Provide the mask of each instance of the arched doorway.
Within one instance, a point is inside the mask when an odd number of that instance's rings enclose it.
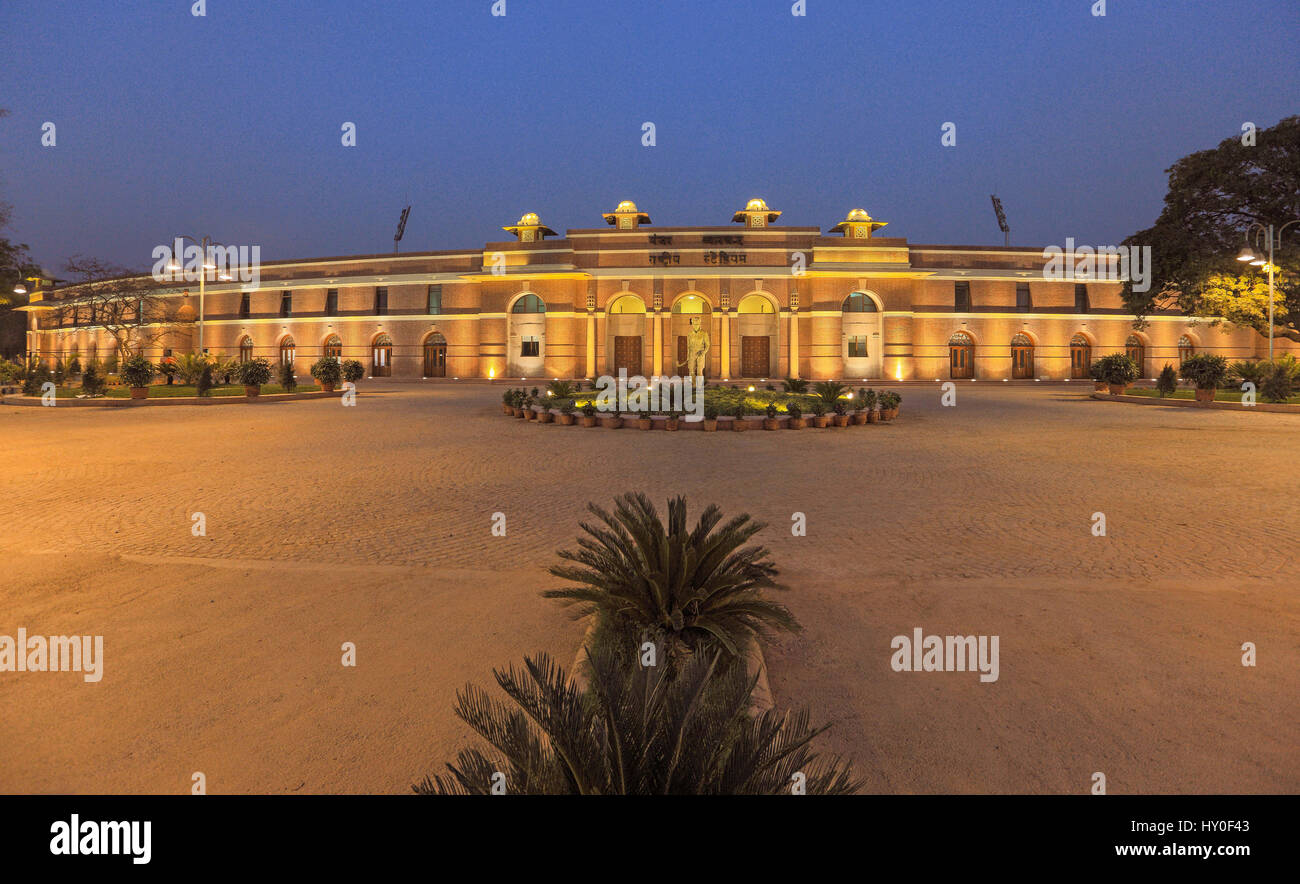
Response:
[[[957,331],[949,338],[950,360],[950,377],[954,379],[961,379],[974,378],[975,341],[966,331]]]
[[[1070,342],[1071,370],[1071,379],[1083,379],[1089,377],[1089,369],[1091,365],[1091,344],[1088,338],[1081,333],[1075,333]]]
[[[323,346],[323,355],[327,358],[333,358],[341,361],[343,347],[341,339],[337,334],[331,334],[325,340]]]
[[[672,365],[666,375],[685,375],[688,351],[687,344],[691,330],[691,319],[696,318],[700,319],[702,329],[710,334],[710,350],[707,361],[711,366],[719,351],[719,343],[715,338],[711,325],[711,306],[703,295],[692,293],[681,295],[673,304],[671,310],[670,338],[674,343],[672,353]],[[711,376],[709,371],[706,367],[705,376]]]
[[[1126,355],[1138,366],[1140,378],[1146,376],[1145,344],[1141,338],[1135,334],[1128,335],[1125,345]]]
[[[738,333],[740,345],[740,376],[748,379],[773,376],[773,360],[776,354],[777,317],[773,302],[761,294],[750,294],[741,300],[737,309]]]
[[[1178,348],[1178,356],[1180,364],[1195,355],[1195,341],[1188,335],[1184,334],[1179,338],[1177,346]]]
[[[371,377],[389,377],[392,373],[392,356],[393,344],[391,338],[386,334],[378,334],[372,342],[372,364]]]
[[[247,334],[240,338],[239,347],[239,359],[241,363],[251,362],[253,358],[253,341]]]
[[[423,377],[446,377],[446,362],[447,344],[445,336],[436,331],[427,335],[423,343]]]
[[[523,377],[543,375],[546,348],[546,304],[536,293],[524,292],[517,296],[510,306],[508,317],[508,370],[511,374]]]
[[[291,336],[286,336],[281,339],[279,346],[279,356],[281,365],[287,365],[292,368],[295,358],[295,342]]]
[[[881,349],[879,345],[880,333],[880,313],[879,304],[870,294],[863,292],[853,292],[843,301],[841,310],[843,375],[847,377],[881,377],[883,373]]]
[[[1012,379],[1029,379],[1034,377],[1034,345],[1032,339],[1025,334],[1021,333],[1014,336],[1011,341],[1012,369]]]
[[[611,373],[616,376],[623,371],[629,377],[643,376],[643,362],[646,325],[646,306],[639,296],[629,293],[624,293],[614,298],[607,307],[607,352],[609,356]]]

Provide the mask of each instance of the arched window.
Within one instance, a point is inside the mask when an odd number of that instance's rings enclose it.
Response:
[[[869,296],[860,292],[854,292],[845,299],[842,305],[842,311],[848,313],[859,313],[863,312],[870,313],[878,312],[877,306],[874,300]]]
[[[634,295],[625,295],[618,298],[609,305],[607,312],[611,314],[643,314],[647,311],[644,302],[638,297]]]
[[[1178,341],[1178,355],[1180,363],[1192,357],[1195,353],[1195,345],[1192,339],[1187,335],[1181,335]]]
[[[1076,333],[1070,341],[1071,367],[1071,377],[1077,379],[1088,378],[1091,361],[1091,348],[1089,339],[1081,333]]]
[[[677,300],[672,306],[672,314],[703,314],[712,312],[710,306],[706,300],[702,297],[697,295],[685,295]]]
[[[253,342],[250,336],[245,335],[240,339],[239,346],[239,358],[241,363],[250,362],[253,358]]]
[[[1028,379],[1034,377],[1034,347],[1032,339],[1024,334],[1017,334],[1011,339],[1012,369],[1012,377],[1018,379]]]
[[[1134,334],[1128,337],[1125,344],[1126,355],[1138,365],[1140,376],[1144,376],[1146,364],[1145,359],[1145,346],[1141,338]]]
[[[423,345],[423,377],[446,377],[446,362],[447,344],[445,336],[436,331],[429,334],[425,339]]]
[[[774,310],[770,301],[766,298],[756,294],[752,294],[747,296],[740,301],[737,312],[741,314],[773,314]]]
[[[393,344],[391,338],[386,334],[380,334],[374,340],[372,347],[372,377],[390,377],[393,369],[391,365]]]
[[[516,314],[528,314],[545,313],[546,309],[545,305],[541,298],[536,295],[531,293],[527,293],[518,299],[513,305],[512,312]]]
[[[328,358],[342,359],[342,342],[340,337],[335,334],[331,334],[326,339],[323,346],[323,355]]]
[[[973,338],[967,333],[963,331],[957,331],[949,339],[950,357],[950,377],[957,379],[974,378],[974,362],[975,344]]]
[[[292,336],[286,336],[281,341],[279,346],[280,362],[283,365],[288,365],[292,366],[295,358],[295,344]]]

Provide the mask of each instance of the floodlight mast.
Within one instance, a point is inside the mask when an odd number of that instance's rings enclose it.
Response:
[[[995,195],[991,195],[992,202],[998,222],[999,228],[1004,234],[1004,245],[1009,246],[1009,228],[1002,204],[999,198]]]
[[[403,209],[401,213],[397,230],[394,236],[394,254],[398,253],[400,240],[403,239],[404,231],[411,208],[409,204]]]

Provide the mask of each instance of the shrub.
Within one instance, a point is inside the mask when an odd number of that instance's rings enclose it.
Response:
[[[868,388],[863,395],[864,408],[868,411],[873,411],[876,407],[878,403],[878,393],[872,388]]]
[[[1198,389],[1215,389],[1221,384],[1227,374],[1227,361],[1225,357],[1217,354],[1202,354],[1194,355],[1183,361],[1179,371],[1182,378],[1195,384]]]
[[[136,354],[126,360],[122,367],[121,376],[124,383],[131,387],[147,387],[156,373],[156,367],[141,354]]]
[[[786,378],[783,382],[784,391],[788,393],[803,394],[807,392],[808,388],[808,382],[806,379]]]
[[[257,357],[247,362],[241,363],[238,372],[238,380],[243,384],[249,386],[261,386],[269,383],[272,376],[272,371],[269,361],[263,357]]]
[[[552,397],[558,400],[567,399],[571,399],[577,395],[578,391],[574,384],[565,380],[559,380],[549,383],[547,389],[550,393]]]
[[[892,391],[882,391],[878,397],[881,410],[891,410],[898,407],[901,403],[901,395]]]
[[[511,389],[506,389],[502,394],[502,401],[503,405],[511,406],[512,408],[513,390]]]
[[[323,384],[337,385],[340,381],[342,376],[342,367],[337,358],[333,357],[322,357],[311,366],[310,371],[311,376]]]
[[[1156,384],[1156,390],[1161,397],[1165,397],[1173,395],[1177,388],[1177,375],[1171,364],[1166,363],[1159,375]]]
[[[732,414],[736,419],[742,419],[746,416],[748,409],[744,401],[741,401],[734,406]]]
[[[717,406],[710,404],[705,407],[704,414],[706,420],[717,420],[719,416],[719,410]]]
[[[93,363],[87,366],[82,376],[82,389],[87,395],[96,396],[102,395],[104,389],[105,383],[96,366]]]
[[[787,405],[787,412],[791,419],[802,419],[802,410],[797,401],[790,401]]]
[[[594,417],[597,413],[597,408],[594,402],[589,400],[581,406],[581,410],[584,416],[589,417]]]
[[[1229,367],[1229,376],[1234,380],[1234,386],[1239,387],[1246,382],[1253,383],[1257,390],[1261,389],[1264,382],[1271,372],[1271,364],[1266,360],[1246,360],[1231,363]]]
[[[1300,385],[1300,362],[1289,353],[1278,358],[1271,364],[1267,373],[1259,387],[1260,392],[1266,400],[1273,402],[1285,402]]]
[[[828,407],[832,405],[845,393],[848,388],[843,384],[832,381],[819,381],[814,388],[816,394]]]
[[[277,373],[279,385],[287,392],[291,393],[295,391],[297,385],[296,376],[294,372],[294,367],[292,362],[282,362],[279,366]]]
[[[33,361],[26,371],[22,390],[25,395],[33,396],[42,395],[42,386],[48,382],[52,382],[52,377],[49,368],[42,362]]]
[[[69,375],[74,375],[79,374],[82,370],[82,366],[78,354],[73,353],[70,358],[67,368]]]
[[[1125,353],[1114,353],[1103,356],[1094,363],[1097,368],[1097,379],[1111,385],[1127,386],[1139,377],[1140,370],[1136,363]]]
[[[14,383],[18,380],[21,373],[21,367],[17,364],[8,360],[0,360],[0,384],[10,384]]]
[[[812,401],[811,406],[812,412],[814,416],[821,417],[826,415],[827,411],[827,403],[822,398],[817,398]]]
[[[778,409],[775,403],[770,403],[765,407],[766,414],[769,419],[775,419],[778,414]]]
[[[204,367],[210,364],[206,355],[194,353],[185,353],[175,358],[176,374],[182,384],[188,385],[196,383]]]
[[[344,380],[350,382],[355,383],[364,377],[365,373],[364,367],[360,361],[353,359],[349,359],[342,362],[342,375]]]
[[[213,368],[211,364],[207,364],[203,368],[199,375],[196,386],[196,392],[199,397],[210,397],[213,384]]]
[[[571,399],[567,399],[561,403],[560,408],[561,413],[565,415],[571,415],[575,410],[574,402]]]
[[[845,400],[841,399],[836,399],[832,404],[832,409],[835,415],[844,415],[847,411],[847,404]]]

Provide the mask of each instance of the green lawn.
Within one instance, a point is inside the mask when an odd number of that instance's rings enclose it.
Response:
[[[156,384],[150,386],[149,398],[164,398],[193,397],[197,396],[197,388],[192,385],[176,385]],[[244,387],[240,385],[213,386],[211,393],[213,397],[245,396]],[[124,386],[106,387],[104,398],[130,398],[130,388]],[[56,387],[56,398],[74,398],[82,393],[82,389],[78,387]],[[279,385],[270,384],[262,386],[261,391],[264,395],[282,393],[286,391]],[[321,388],[314,384],[299,384],[293,392],[318,392]]]
[[[1216,391],[1215,401],[1240,402],[1243,394],[1240,390],[1225,390],[1221,389]],[[1158,393],[1154,388],[1144,387],[1131,387],[1124,394],[1154,398],[1160,398]],[[1167,398],[1190,400],[1195,398],[1194,390],[1180,389]],[[1294,395],[1287,400],[1287,404],[1300,404],[1300,395]],[[1264,397],[1257,395],[1256,402],[1265,402]]]

